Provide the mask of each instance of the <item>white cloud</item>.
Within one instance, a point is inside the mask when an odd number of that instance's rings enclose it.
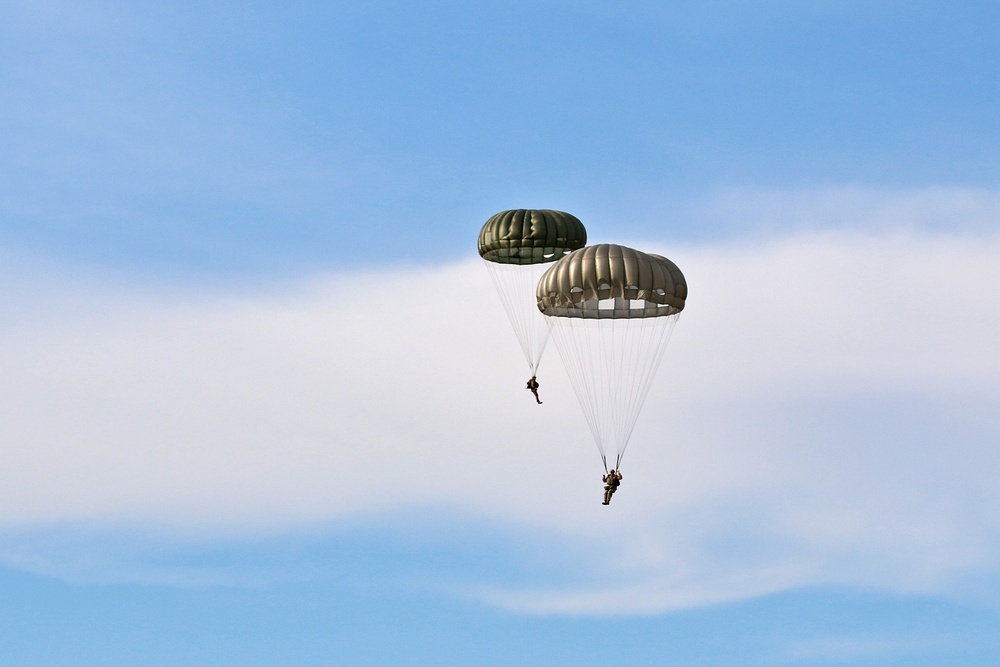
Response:
[[[921,640],[905,639],[877,639],[850,637],[825,636],[795,642],[787,649],[787,659],[794,661],[848,660],[877,656],[882,657],[907,655],[941,651],[946,644],[946,639],[942,637],[926,638]]]
[[[770,229],[787,234],[789,230],[853,229],[862,233],[879,232],[919,231],[937,233],[947,237],[955,233],[994,235],[1000,214],[1000,191],[982,188],[953,186],[937,186],[914,189],[887,189],[856,185],[842,185],[785,190],[773,190],[757,188],[732,188],[715,197],[694,201],[683,214],[687,217],[716,224],[728,222],[734,229],[751,229],[758,233]]]
[[[468,514],[480,521],[557,540],[593,587],[526,587],[503,581],[470,593],[508,608],[543,613],[649,612],[741,598],[802,585],[849,584],[903,591],[941,591],[959,577],[995,569],[1000,550],[1000,453],[994,416],[1000,396],[1000,238],[903,232],[815,232],[748,245],[657,248],[685,269],[692,294],[625,459],[626,482],[611,507],[601,507],[598,458],[554,352],[542,364],[542,407],[524,389],[524,363],[484,270],[476,262],[323,276],[261,294],[180,293],[8,269],[0,322],[0,470],[0,525],[13,532],[58,525],[119,524],[165,527],[183,534],[262,535],[427,507]]]

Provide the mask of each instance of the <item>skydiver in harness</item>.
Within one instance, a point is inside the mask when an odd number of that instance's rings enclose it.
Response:
[[[609,505],[613,495],[619,486],[623,477],[619,470],[612,469],[608,474],[602,477],[602,480],[605,484],[603,505]]]
[[[537,381],[535,376],[533,375],[527,383],[527,387],[533,394],[538,404],[542,404],[538,396],[538,389],[540,385]]]

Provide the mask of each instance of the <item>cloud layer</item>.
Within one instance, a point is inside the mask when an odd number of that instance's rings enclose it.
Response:
[[[752,244],[645,248],[672,257],[686,272],[692,293],[625,458],[626,483],[610,508],[600,506],[600,462],[553,348],[541,367],[543,407],[524,390],[524,362],[485,272],[475,261],[436,267],[400,267],[319,276],[259,293],[216,293],[123,286],[107,279],[61,275],[16,263],[6,273],[0,331],[0,468],[0,527],[9,534],[63,525],[142,526],[188,536],[267,536],[316,525],[332,531],[364,517],[393,517],[422,508],[522,533],[540,552],[553,543],[586,586],[491,581],[464,592],[512,609],[545,613],[650,612],[735,599],[803,585],[849,584],[903,591],[950,591],[968,576],[994,575],[1000,555],[1000,452],[995,414],[1000,397],[1000,239],[976,234],[809,232]]]

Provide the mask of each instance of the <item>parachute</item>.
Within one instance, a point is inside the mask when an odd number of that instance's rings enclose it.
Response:
[[[504,211],[491,217],[483,226],[478,238],[478,250],[489,272],[519,341],[534,378],[549,335],[549,328],[535,305],[535,289],[541,275],[551,263],[586,245],[586,229],[576,217],[562,211],[517,209]]]
[[[613,244],[602,244],[582,248],[567,255],[548,268],[538,283],[536,292],[537,308],[547,319],[554,339],[606,469],[618,469],[637,419],[687,296],[687,284],[679,268],[664,257]]]

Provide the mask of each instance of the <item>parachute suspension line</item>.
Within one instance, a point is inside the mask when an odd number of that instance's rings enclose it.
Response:
[[[607,398],[606,394],[611,386],[609,348],[601,342],[608,334],[606,325],[610,321],[574,319],[570,320],[572,329],[570,333],[574,342],[579,342],[578,358],[579,362],[577,373],[581,380],[579,384],[586,389],[589,399],[584,411],[588,421],[592,423],[592,432],[605,465],[608,452],[614,452],[612,439],[608,429],[608,409],[612,404]]]
[[[594,319],[551,317],[552,333],[606,470],[608,456],[612,454],[616,469],[620,466],[622,458],[678,317],[674,315],[669,317]]]
[[[593,345],[591,340],[593,336],[590,327],[581,327],[580,322],[572,318],[546,318],[549,322],[558,350],[571,381],[571,384],[583,411],[586,423],[590,429],[597,449],[606,468],[607,455],[601,430],[599,415],[601,403],[599,393],[595,390],[599,386],[588,378],[588,368],[597,372],[592,365],[592,358],[589,353]]]
[[[670,338],[680,314],[670,316],[632,320],[639,327],[639,336],[630,331],[631,366],[624,382],[631,390],[624,408],[621,412],[619,462],[628,445],[637,420],[662,360]]]
[[[623,393],[627,391],[627,384],[621,374],[622,369],[628,370],[627,362],[630,356],[626,341],[621,340],[621,329],[614,320],[606,320],[608,328],[611,332],[611,344],[605,346],[605,380],[612,389],[613,393],[610,401],[606,408],[608,416],[608,425],[605,430],[613,445],[617,460],[620,456],[622,447],[620,436],[621,409],[617,406],[623,406]]]
[[[549,318],[552,323],[553,335],[581,407],[604,466],[607,473],[607,452],[605,448],[606,439],[602,432],[601,399],[598,391],[603,373],[600,357],[593,354],[595,339],[599,333],[595,331],[599,322],[584,322],[575,318]]]
[[[634,369],[630,380],[633,390],[627,408],[623,411],[623,415],[629,415],[628,423],[623,423],[621,454],[624,455],[640,412],[655,378],[671,335],[679,317],[678,314],[665,317],[647,318],[638,322],[643,335],[633,336],[635,347]]]
[[[486,266],[520,344],[533,376],[535,375],[543,352],[549,336],[549,328],[544,317],[537,309],[535,294],[535,288],[540,277],[551,264],[546,263],[525,265],[501,264],[484,260]]]
[[[607,325],[611,320],[596,320],[597,326],[588,326],[589,322],[582,320],[574,321],[587,332],[588,348],[597,352],[595,367],[596,373],[591,382],[596,428],[600,439],[602,452],[614,452],[614,443],[609,427],[609,409],[614,405],[613,401],[606,400],[602,395],[602,388],[610,388],[614,391],[613,378],[613,349],[602,343],[607,336]],[[594,360],[593,354],[585,353],[584,360],[585,364],[587,356]],[[582,371],[585,376],[587,372],[586,365]]]

